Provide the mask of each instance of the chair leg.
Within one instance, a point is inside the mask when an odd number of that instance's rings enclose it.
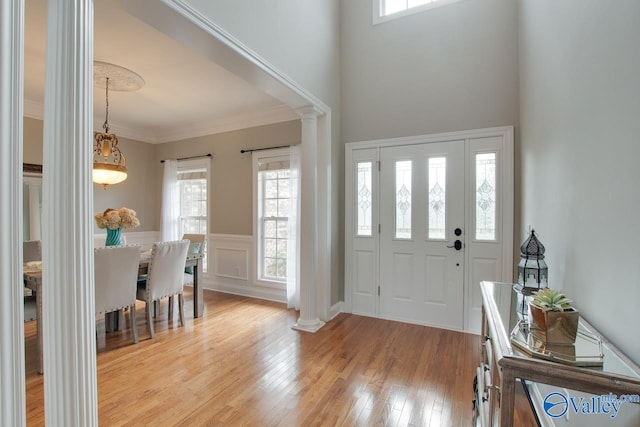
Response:
[[[106,346],[106,339],[105,334],[106,330],[105,325],[106,318],[101,322],[97,322],[96,325],[96,342],[97,348],[102,348]]]
[[[148,331],[150,335],[151,338],[154,338],[154,332],[153,319],[151,314],[152,308],[149,306],[154,303],[152,302],[147,302],[146,304],[147,324]]]
[[[160,310],[160,300],[155,300],[153,303],[153,317],[155,318],[159,312]]]
[[[136,316],[136,312],[135,301],[134,304],[130,306],[129,314],[130,318],[131,327],[133,336],[133,340],[134,344],[138,344],[138,334]]]
[[[173,317],[173,312],[174,300],[173,296],[169,296],[168,301],[168,319],[169,323],[172,321]]]
[[[183,293],[180,293],[178,296],[179,316],[179,324],[184,327],[184,302]]]

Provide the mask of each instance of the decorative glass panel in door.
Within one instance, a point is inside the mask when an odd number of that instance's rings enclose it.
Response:
[[[412,235],[412,211],[412,161],[409,160],[395,162],[395,181],[396,185],[395,196],[395,237],[399,239],[411,239]]]
[[[428,159],[428,239],[445,239],[446,223],[446,157],[433,157]]]

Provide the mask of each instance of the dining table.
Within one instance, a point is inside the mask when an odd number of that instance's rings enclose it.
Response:
[[[35,293],[36,301],[36,317],[38,364],[38,373],[43,374],[43,359],[42,355],[43,343],[41,319],[42,319],[42,299],[43,295],[42,264],[41,260],[24,263],[23,268],[24,285]],[[199,265],[204,255],[196,252],[195,254],[188,254],[185,261],[185,267],[193,267],[193,315],[195,319],[203,315],[204,305],[203,289],[199,281]],[[148,272],[151,250],[140,251],[139,270],[137,275],[146,275]],[[133,283],[132,286],[137,286],[137,283]]]

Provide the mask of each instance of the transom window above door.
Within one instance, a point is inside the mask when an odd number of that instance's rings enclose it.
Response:
[[[384,22],[401,17],[409,15],[460,1],[461,0],[372,0],[373,4],[373,23],[376,24]]]

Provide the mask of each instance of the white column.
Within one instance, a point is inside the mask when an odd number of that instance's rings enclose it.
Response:
[[[24,1],[0,0],[0,95],[0,177],[0,229],[4,232],[0,243],[0,426],[24,426],[26,422],[25,413],[25,385],[23,303],[22,270],[22,159],[23,87],[23,47]]]
[[[41,240],[41,223],[40,200],[40,192],[42,184],[41,182],[28,182],[29,208],[29,240]]]
[[[92,235],[93,225],[92,140],[93,107],[93,0],[48,0],[43,165],[43,316],[42,320],[43,332],[45,423],[50,426],[97,426],[97,388]]]
[[[317,236],[317,163],[316,157],[318,140],[318,111],[311,107],[298,110],[301,115],[301,205],[300,226],[300,316],[293,328],[302,331],[315,332],[325,325],[318,317],[317,301],[316,260]]]

